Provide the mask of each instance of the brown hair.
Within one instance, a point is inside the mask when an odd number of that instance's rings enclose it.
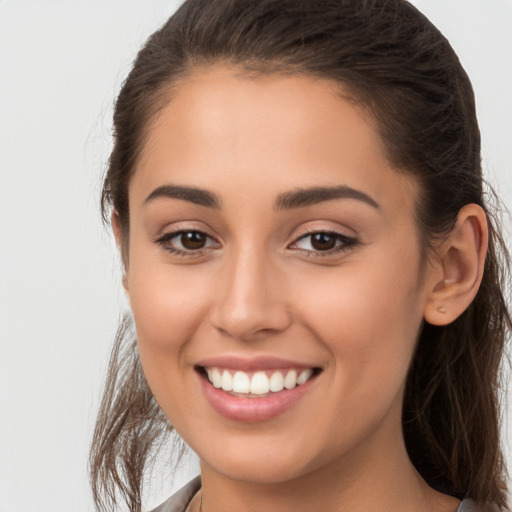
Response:
[[[413,174],[420,181],[422,193],[417,210],[417,221],[427,257],[434,239],[450,231],[462,206],[471,203],[481,205],[488,214],[490,241],[482,285],[473,303],[454,323],[440,328],[424,324],[407,381],[403,410],[404,436],[411,460],[427,482],[436,489],[459,497],[467,496],[491,510],[506,510],[505,468],[499,440],[499,399],[500,369],[507,331],[512,323],[503,292],[509,256],[486,202],[481,171],[480,139],[471,84],[454,51],[439,31],[417,10],[405,0],[187,0],[159,31],[155,32],[140,51],[117,99],[114,117],[114,143],[102,196],[102,211],[106,221],[112,207],[119,215],[125,247],[128,239],[128,185],[144,143],[150,121],[172,97],[172,86],[198,66],[227,62],[252,73],[291,72],[337,80],[350,97],[373,115],[392,163],[399,171]],[[140,511],[143,474],[154,449],[172,429],[152,396],[143,374],[133,334],[127,335],[127,322],[123,322],[116,339],[90,454],[91,481],[97,508],[103,511],[114,505],[119,492],[131,511]]]

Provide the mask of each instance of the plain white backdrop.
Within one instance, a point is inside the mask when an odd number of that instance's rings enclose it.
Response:
[[[85,512],[93,509],[87,482],[87,452],[107,360],[120,312],[125,307],[120,282],[120,267],[109,233],[101,226],[98,201],[102,175],[109,155],[112,103],[141,43],[170,16],[179,2],[168,0],[0,0],[0,512]],[[512,205],[512,30],[512,0],[418,0],[414,2],[447,35],[472,79],[476,94],[483,141],[484,169],[489,181],[495,186],[510,209]],[[149,506],[157,504],[198,470],[194,463],[184,468],[173,483],[165,481],[152,491]],[[508,420],[503,436],[511,465],[512,418],[508,407],[504,412]]]

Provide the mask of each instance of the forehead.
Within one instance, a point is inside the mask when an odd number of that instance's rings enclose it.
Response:
[[[170,181],[215,189],[222,188],[222,182],[238,182],[240,189],[259,190],[263,182],[278,193],[302,186],[343,184],[365,188],[369,194],[378,194],[384,189],[397,192],[413,185],[413,178],[393,169],[388,160],[373,119],[359,106],[345,97],[339,84],[333,81],[297,74],[291,75],[277,74],[250,76],[233,67],[217,65],[194,71],[172,90],[170,101],[151,123],[139,163],[130,187],[130,194],[142,197],[153,189]]]

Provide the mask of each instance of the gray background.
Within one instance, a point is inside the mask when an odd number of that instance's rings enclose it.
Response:
[[[100,225],[98,198],[110,145],[110,123],[112,102],[135,54],[146,37],[166,20],[178,2],[167,0],[52,0],[0,0],[0,512],[84,512],[92,509],[86,474],[87,451],[108,354],[121,310],[126,307],[120,285],[119,264],[110,235]],[[512,0],[418,0],[414,1],[449,38],[474,82],[483,137],[484,167],[487,176],[510,207],[512,203],[512,101],[510,91],[512,80]],[[194,460],[180,471],[173,485],[166,479],[159,479],[150,491],[150,504],[156,504],[198,469]],[[509,460],[512,438],[505,428],[503,435]]]

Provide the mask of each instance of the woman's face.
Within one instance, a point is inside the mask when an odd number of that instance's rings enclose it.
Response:
[[[255,482],[282,482],[325,468],[359,467],[370,461],[374,464],[402,446],[400,419],[404,385],[432,280],[421,273],[419,240],[414,221],[416,181],[390,167],[374,126],[355,105],[339,97],[330,81],[299,76],[241,76],[236,69],[218,66],[196,72],[174,90],[172,100],[150,126],[149,137],[129,188],[130,218],[127,287],[136,324],[142,365],[153,393],[173,425],[201,459],[203,467],[228,477]]]

